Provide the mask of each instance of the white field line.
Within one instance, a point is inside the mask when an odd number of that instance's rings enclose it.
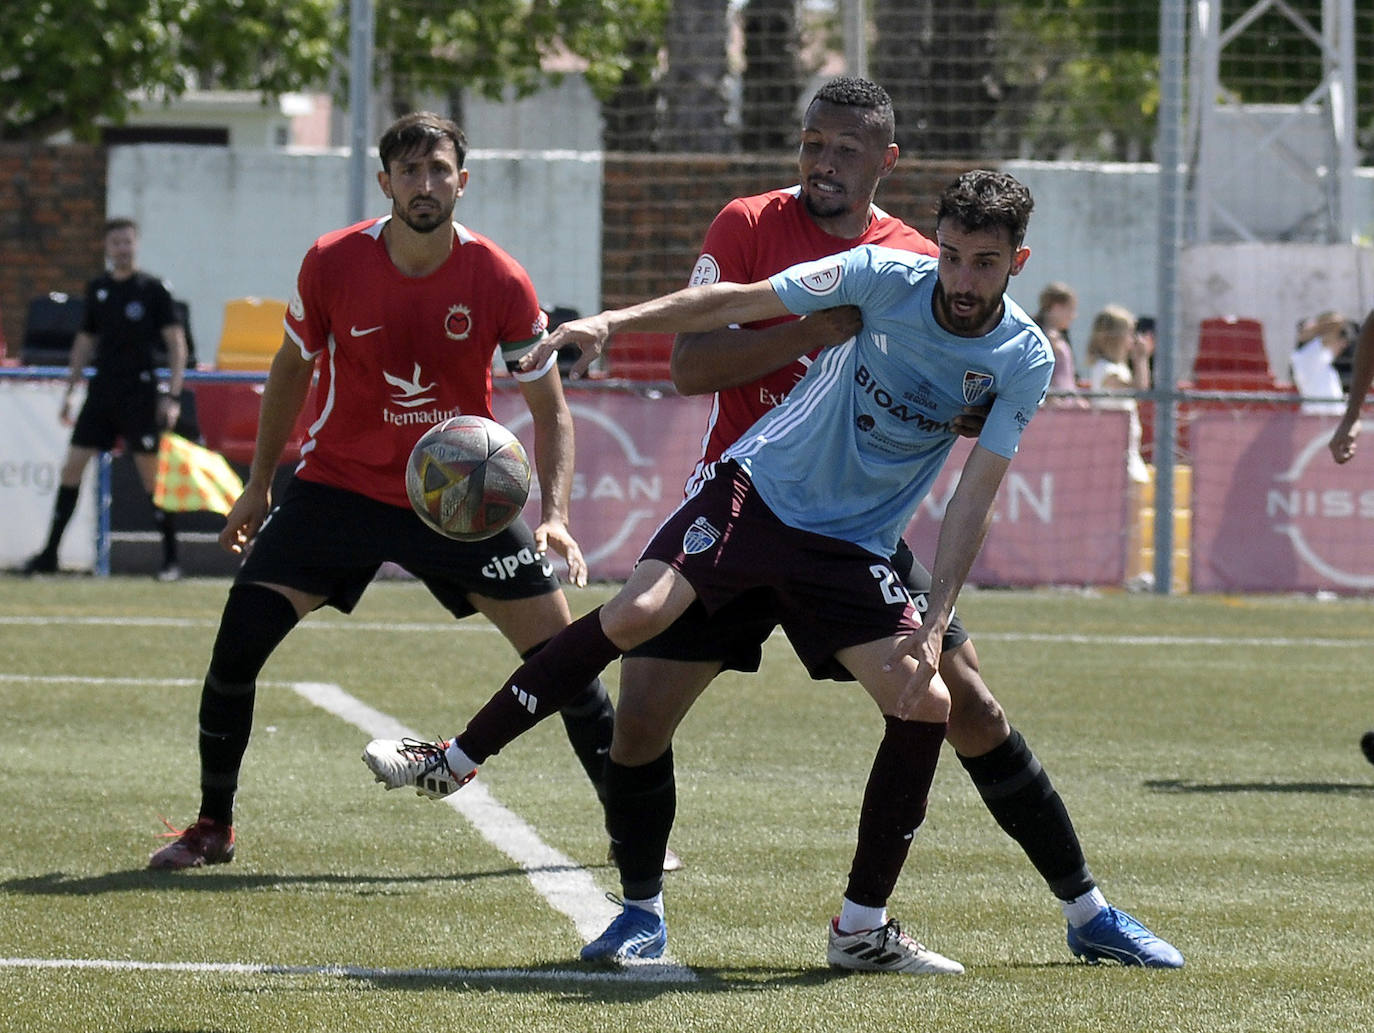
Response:
[[[418,979],[448,982],[525,982],[588,983],[627,981],[681,982],[695,978],[688,968],[649,962],[634,962],[620,970],[587,968],[567,969],[482,969],[390,968],[349,965],[300,965],[221,962],[155,962],[107,959],[0,958],[0,969],[59,970],[91,970],[121,972],[152,972],[308,976],[330,976],[384,981]]]
[[[1118,645],[1150,647],[1163,645],[1207,647],[1226,646],[1330,648],[1368,648],[1368,639],[1355,639],[1205,636],[1201,635],[1138,635],[976,631],[972,636],[978,641],[987,641],[1111,646]],[[402,622],[376,622],[311,616],[300,623],[294,631],[372,631],[390,633],[421,633],[450,632],[496,634],[498,629],[484,621]],[[35,626],[50,625],[216,629],[219,618],[208,618],[0,615],[0,626]]]
[[[528,823],[498,802],[477,778],[443,801],[468,820],[477,832],[523,870],[536,891],[557,911],[571,919],[585,943],[597,937],[618,912],[586,869],[544,842]],[[436,978],[508,978],[499,970],[408,970],[366,969],[349,966],[305,966],[257,965],[133,962],[86,959],[0,959],[0,968],[10,967],[237,972],[352,975],[367,978],[399,978],[412,975]],[[260,685],[280,684],[290,688],[311,703],[375,738],[423,737],[391,716],[371,707],[331,683],[276,683],[263,681]],[[82,677],[56,675],[34,676],[0,672],[0,684],[29,682],[104,685],[195,685],[191,679]],[[626,964],[624,971],[628,978],[675,982],[695,982],[696,975],[666,954],[662,958]],[[572,970],[538,970],[544,978],[583,980],[623,977],[615,973]],[[509,978],[529,977],[531,971],[511,970]]]
[[[467,819],[484,838],[522,868],[531,882],[552,907],[572,919],[581,937],[588,943],[599,935],[620,910],[608,901],[587,870],[543,841],[533,828],[517,815],[498,803],[478,778],[442,801]],[[313,704],[356,727],[373,738],[426,738],[395,719],[365,704],[331,683],[294,683],[292,689]]]

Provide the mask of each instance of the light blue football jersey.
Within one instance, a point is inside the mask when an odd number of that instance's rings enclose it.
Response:
[[[782,405],[762,416],[723,456],[737,460],[750,474],[762,498],[782,521],[794,527],[851,542],[884,557],[891,556],[918,506],[932,486],[957,437],[950,423],[964,406],[993,403],[979,440],[982,446],[1009,459],[1016,451],[1021,434],[1042,402],[1054,367],[1051,347],[1033,320],[1008,297],[1001,322],[991,333],[979,338],[960,337],[943,329],[933,316],[932,299],[937,280],[937,259],[868,244],[843,253],[792,267],[770,278],[773,287],[790,312],[804,314],[841,305],[861,308],[864,328],[855,338],[822,351]]]

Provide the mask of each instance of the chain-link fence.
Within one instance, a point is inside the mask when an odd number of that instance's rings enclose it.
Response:
[[[838,73],[863,74],[883,84],[894,98],[903,149],[935,159],[1154,160],[1160,90],[1160,3],[1149,0],[603,0],[581,0],[590,17],[620,18],[619,32],[599,24],[541,57],[548,74],[585,71],[600,102],[603,149],[632,152],[761,153],[792,146],[799,109],[819,81]],[[1353,84],[1353,113],[1361,164],[1369,164],[1374,145],[1374,5],[1353,0],[1220,0],[1189,4],[1192,92],[1212,94],[1221,103],[1309,108],[1350,103],[1325,88]],[[435,97],[434,82],[448,68],[455,87],[439,93],[455,115],[481,86],[495,87],[488,67],[517,41],[491,42],[478,60],[470,44],[455,44],[448,53],[420,54],[388,35],[388,26],[422,19],[435,0],[377,0],[378,41],[393,106],[403,110],[419,95]],[[1207,82],[1196,78],[1209,51],[1206,35],[1214,36],[1216,67]],[[524,24],[536,30],[537,3]],[[537,78],[519,78],[522,87],[533,87]],[[519,32],[518,17],[505,31]]]

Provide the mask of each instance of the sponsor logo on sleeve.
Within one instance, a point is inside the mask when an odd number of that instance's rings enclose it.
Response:
[[[303,301],[298,290],[293,296],[289,306],[289,310],[292,318],[298,321],[304,319],[305,313]]]
[[[809,272],[799,280],[800,285],[811,294],[821,296],[831,293],[838,288],[843,278],[842,267],[837,264]]]
[[[689,279],[689,286],[694,286],[712,284],[718,282],[720,278],[720,270],[717,262],[713,256],[708,253],[703,253],[698,259]]]

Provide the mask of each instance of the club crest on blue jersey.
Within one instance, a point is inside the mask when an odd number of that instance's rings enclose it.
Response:
[[[993,376],[987,373],[967,370],[963,374],[962,392],[965,403],[971,405],[976,404],[991,390],[994,380]]]
[[[720,532],[704,517],[698,516],[684,534],[682,546],[685,555],[694,555],[702,553],[712,548],[719,542]]]

